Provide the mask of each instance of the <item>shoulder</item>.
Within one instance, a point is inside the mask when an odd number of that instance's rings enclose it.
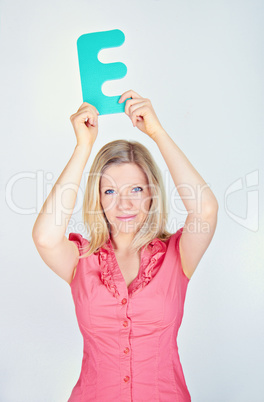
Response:
[[[174,233],[172,234],[171,235],[166,241],[167,246],[168,248],[176,250],[178,253],[179,251],[179,242],[183,231],[183,227],[179,229]]]
[[[80,234],[78,233],[71,232],[70,234],[69,232],[68,240],[73,242],[74,243],[75,243],[78,248],[80,255],[88,251],[89,247],[89,241]]]
[[[183,229],[183,227],[182,227],[175,233],[169,234],[171,233],[166,232],[167,237],[163,238],[161,237],[157,237],[148,243],[146,244],[144,248],[147,248],[154,251],[160,250],[165,251],[176,247],[176,250],[179,244],[179,241],[181,237]]]
[[[167,238],[163,238],[163,239],[158,237],[154,238],[148,245],[147,248],[152,255],[159,254],[171,254],[175,256],[175,252],[179,254],[179,242],[183,229],[184,228],[180,228],[177,232],[172,234],[168,237],[169,233],[167,233]]]
[[[172,234],[171,236],[168,240],[168,252],[169,258],[170,260],[175,262],[177,269],[177,270],[180,274],[181,277],[184,278],[186,284],[190,279],[187,275],[183,265],[181,249],[181,241],[184,228],[183,226],[182,228],[178,229],[176,233]]]

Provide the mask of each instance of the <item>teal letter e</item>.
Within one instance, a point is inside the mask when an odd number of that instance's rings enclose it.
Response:
[[[77,45],[79,64],[83,101],[91,104],[96,107],[101,115],[105,114],[120,113],[125,111],[125,102],[121,103],[117,103],[121,96],[107,96],[102,93],[102,86],[105,81],[118,79],[122,78],[126,75],[127,71],[126,65],[120,62],[112,63],[101,63],[98,59],[98,53],[105,48],[117,47],[123,44],[125,39],[125,34],[120,30],[116,29],[114,30],[85,34],[80,36],[77,41]]]

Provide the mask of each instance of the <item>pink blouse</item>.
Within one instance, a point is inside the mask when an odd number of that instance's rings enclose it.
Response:
[[[138,275],[128,287],[117,263],[111,240],[107,242],[109,249],[102,248],[96,253],[79,261],[74,279],[70,284],[79,327],[83,337],[83,358],[80,376],[67,402],[108,402],[112,401],[128,402],[153,401],[168,402],[190,402],[191,398],[185,380],[178,352],[177,341],[177,334],[182,321],[185,297],[189,280],[182,270],[179,249],[179,241],[183,228],[181,228],[166,241],[162,241],[157,238],[152,241],[147,249],[141,252],[141,262]],[[78,247],[87,245],[88,241],[79,234],[70,232],[69,240],[74,241]]]

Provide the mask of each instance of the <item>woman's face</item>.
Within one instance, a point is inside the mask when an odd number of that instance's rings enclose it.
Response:
[[[111,232],[114,236],[120,233],[135,233],[141,227],[147,216],[151,203],[151,195],[148,184],[147,178],[141,169],[136,164],[130,163],[125,163],[120,165],[112,165],[107,168],[101,178],[100,185],[100,199],[102,208],[111,227]]]

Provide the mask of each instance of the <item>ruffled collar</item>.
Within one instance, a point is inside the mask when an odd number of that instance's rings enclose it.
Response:
[[[157,238],[156,238],[150,242],[147,248],[141,250],[141,261],[138,275],[128,287],[128,291],[129,295],[137,293],[151,281],[156,274],[165,256],[167,248],[167,243]],[[101,270],[101,280],[116,299],[120,294],[117,285],[117,283],[121,281],[125,285],[125,281],[117,262],[117,261],[110,236],[104,247],[100,248],[97,254],[99,263]]]

